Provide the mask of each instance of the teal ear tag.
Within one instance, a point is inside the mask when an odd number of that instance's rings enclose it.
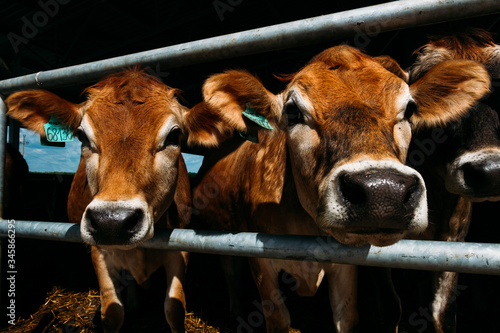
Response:
[[[64,124],[56,116],[51,116],[49,122],[44,125],[45,132],[47,141],[51,143],[55,143],[68,142],[74,141],[73,133],[68,125]]]
[[[243,115],[253,122],[266,129],[272,130],[273,128],[269,123],[267,119],[261,115],[256,112],[255,109],[251,108],[247,103],[245,111],[244,110]]]
[[[65,142],[50,142],[45,138],[40,136],[40,143],[42,146],[57,147],[65,147]]]

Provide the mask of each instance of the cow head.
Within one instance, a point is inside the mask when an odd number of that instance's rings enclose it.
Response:
[[[200,144],[214,145],[222,134],[214,127],[204,129],[204,120],[195,117],[196,111],[191,112],[179,103],[176,97],[177,90],[167,86],[155,78],[139,70],[133,69],[109,76],[98,83],[86,89],[86,101],[80,104],[74,104],[47,91],[33,90],[14,93],[7,99],[8,115],[19,120],[27,127],[45,136],[44,126],[53,115],[69,126],[82,143],[81,152],[92,197],[92,201],[86,208],[81,221],[81,234],[84,241],[92,245],[135,246],[152,237],[154,232],[154,224],[165,212],[173,200],[180,172],[187,178],[187,172],[181,158],[180,141],[182,135],[192,131],[193,136],[198,135]]]
[[[204,97],[209,105],[231,121],[238,130],[246,130],[242,113],[248,103],[278,128],[286,132],[286,144],[296,190],[302,206],[314,220],[320,228],[341,242],[353,245],[372,244],[382,246],[394,243],[410,232],[421,231],[427,227],[426,189],[420,174],[404,165],[411,137],[411,123],[446,122],[462,115],[489,87],[488,75],[481,65],[469,61],[457,71],[454,66],[461,64],[450,62],[442,65],[411,87],[405,81],[407,77],[395,61],[387,57],[375,59],[354,48],[345,45],[328,49],[317,56],[298,72],[290,76],[287,88],[277,96],[272,95],[254,78],[247,73],[229,72],[211,77],[204,85]]]
[[[418,134],[409,157],[408,161],[417,167],[423,164],[432,165],[444,182],[446,189],[450,192],[467,198],[472,201],[500,200],[500,125],[498,113],[500,109],[500,95],[493,85],[493,91],[487,97],[471,107],[465,115],[455,121],[445,124],[434,124],[430,126],[420,126]],[[416,61],[410,69],[411,80],[415,81],[443,62],[455,59],[473,60],[484,65],[494,82],[500,78],[500,46],[496,45],[492,37],[488,32],[481,30],[471,30],[437,38],[416,51]],[[435,136],[439,132],[439,139]]]

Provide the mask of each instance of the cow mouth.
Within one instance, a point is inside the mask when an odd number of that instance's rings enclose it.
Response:
[[[393,235],[403,235],[404,231],[400,229],[390,228],[374,228],[364,227],[366,228],[360,227],[362,228],[353,228],[351,229],[347,228],[345,232],[349,234],[368,235],[382,234]]]
[[[488,201],[493,202],[500,201],[500,195],[490,195],[484,194],[486,195],[468,194],[461,194],[461,196],[468,200],[472,202],[483,202]]]
[[[120,241],[118,242],[114,240],[110,240],[106,238],[101,238],[98,236],[94,236],[93,241],[93,245],[101,247],[111,248],[123,250],[128,250],[133,249],[140,246],[152,238],[152,233],[148,232],[144,237],[134,239],[132,238],[126,241]],[[131,234],[132,237],[136,236],[135,234]]]
[[[86,235],[81,238],[85,237],[83,241],[89,245],[98,246],[103,248],[123,250],[130,250],[136,248],[140,246],[152,238],[152,232],[147,231],[147,234],[142,237],[134,237],[135,235],[131,235],[132,237],[128,240],[120,240],[118,241],[113,239],[103,238],[97,235],[92,236],[90,237]]]
[[[389,246],[394,244],[403,238],[406,234],[406,230],[387,228],[350,228],[346,229],[330,228],[329,233],[338,241],[343,244],[353,246],[363,246],[367,244],[380,247]]]

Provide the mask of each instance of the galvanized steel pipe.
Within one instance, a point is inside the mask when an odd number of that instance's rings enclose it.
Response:
[[[470,273],[500,275],[500,244],[464,243],[402,240],[392,246],[382,247],[369,246],[353,247],[340,244],[331,237],[317,236],[273,235],[247,232],[231,233],[185,229],[175,229],[171,230],[157,230],[154,238],[142,246],[149,248],[209,253],[215,254],[273,258],[327,262],[386,267]],[[81,242],[79,224],[23,221],[15,221],[15,237],[21,237],[60,241]],[[0,236],[6,236],[8,231],[7,222],[3,219],[0,223]]]
[[[53,70],[45,71],[6,80],[0,81],[0,93],[6,94],[19,89],[38,88],[49,88],[97,80],[106,74],[121,70],[125,67],[136,65],[159,65],[163,69],[171,68],[219,60],[328,41],[333,41],[352,36],[363,38],[378,33],[426,25],[484,15],[494,14],[500,12],[500,1],[496,0],[401,0],[327,15],[259,28],[245,31],[161,48]]]

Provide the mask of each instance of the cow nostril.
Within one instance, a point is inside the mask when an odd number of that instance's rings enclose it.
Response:
[[[353,181],[348,175],[343,175],[340,180],[340,190],[345,200],[352,204],[360,204],[366,201],[367,197],[364,188],[358,183]]]
[[[462,166],[464,180],[465,184],[471,188],[475,188],[487,185],[487,178],[485,172],[484,165],[480,165],[473,163],[467,163]]]
[[[410,200],[412,196],[412,192],[410,188],[409,192],[408,190],[403,200],[403,204],[407,204]]]
[[[90,223],[90,225],[93,232],[97,231],[98,227],[97,228],[97,224],[95,220],[96,219],[90,218],[89,217]]]
[[[417,197],[420,192],[420,188],[418,185],[414,185],[409,187],[404,197],[403,202],[404,205],[415,202]]]
[[[90,223],[90,230],[91,232],[95,232],[98,230],[98,226],[99,222],[97,221],[98,217],[95,213],[94,210],[88,209],[86,213],[86,218]]]
[[[131,211],[129,215],[124,217],[123,225],[124,229],[125,230],[129,231],[133,231],[143,216],[143,211],[139,209],[135,209],[137,210]]]

